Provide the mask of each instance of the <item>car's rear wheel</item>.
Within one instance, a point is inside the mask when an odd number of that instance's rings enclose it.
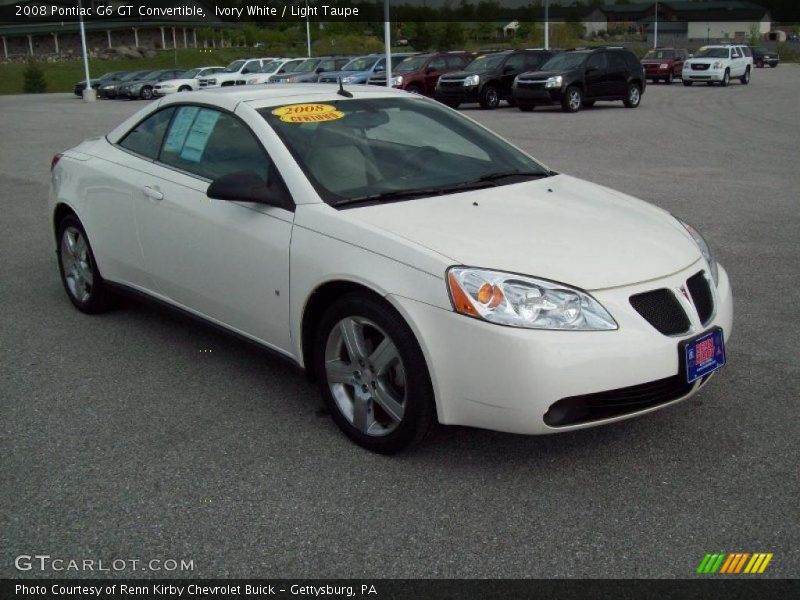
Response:
[[[487,84],[482,90],[480,94],[480,107],[483,109],[487,109],[491,110],[497,108],[499,105],[500,99],[497,87],[491,84]]]
[[[749,84],[751,75],[749,66],[747,67],[744,74],[743,75],[740,79],[741,84],[745,85]]]
[[[148,86],[146,86],[141,90],[140,94],[141,98],[145,100],[149,100],[152,99],[153,93],[152,87]]]
[[[730,81],[730,72],[727,68],[724,73],[723,78],[720,83],[721,87],[726,87],[729,85]]]
[[[421,441],[435,420],[435,406],[432,388],[425,360],[413,333],[400,315],[388,305],[366,294],[354,293],[343,297],[332,304],[323,317],[317,332],[314,352],[315,370],[324,400],[335,422],[346,435],[361,446],[380,453],[394,453]]]
[[[630,84],[628,88],[627,95],[624,101],[624,106],[628,108],[635,108],[639,106],[641,99],[641,88],[636,84]]]
[[[69,299],[77,309],[85,313],[94,314],[106,311],[113,305],[114,298],[97,269],[93,251],[80,221],[73,215],[68,215],[61,220],[58,226],[58,242],[57,253],[60,275]]]
[[[776,68],[778,65],[778,63],[773,63],[769,65],[771,69],[772,68]]]
[[[576,113],[582,108],[583,97],[581,89],[575,86],[569,86],[567,89],[562,99],[562,109],[566,112]]]

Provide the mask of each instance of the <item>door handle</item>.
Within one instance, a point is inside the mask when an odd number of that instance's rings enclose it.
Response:
[[[157,200],[162,200],[164,197],[163,193],[152,187],[148,186],[144,186],[142,189],[143,193],[148,197]]]

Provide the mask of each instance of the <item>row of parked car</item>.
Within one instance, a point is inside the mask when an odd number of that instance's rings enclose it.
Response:
[[[697,82],[728,84],[735,78],[747,85],[753,66],[777,66],[780,58],[774,53],[741,45],[706,45],[693,55],[680,48],[655,48],[640,61],[631,51],[621,47],[598,47],[563,51],[539,49],[497,50],[474,53],[463,51],[423,53],[396,53],[392,55],[391,86],[414,93],[430,96],[454,108],[466,103],[477,103],[484,109],[495,109],[503,101],[526,112],[540,105],[559,104],[566,112],[576,112],[599,101],[621,101],[631,109],[639,105],[648,81],[669,83],[680,78],[687,87]],[[148,99],[173,93],[228,86],[303,83],[328,83],[386,85],[386,56],[381,53],[361,56],[331,56],[308,58],[253,58],[236,60],[226,67],[216,66],[199,67],[188,71],[164,70],[108,73],[91,82],[100,98]],[[80,81],[75,87],[75,95],[81,95],[85,83]]]

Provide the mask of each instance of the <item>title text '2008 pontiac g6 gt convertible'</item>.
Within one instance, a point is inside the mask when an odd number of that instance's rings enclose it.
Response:
[[[61,276],[70,301],[81,311],[95,313],[109,308],[118,289],[145,294],[264,345],[303,366],[318,383],[335,422],[352,440],[374,451],[391,453],[420,440],[435,421],[532,435],[566,431],[637,416],[685,399],[698,391],[725,362],[725,343],[732,328],[732,297],[728,276],[701,235],[673,215],[630,196],[555,172],[465,116],[424,97],[374,87],[348,91],[333,85],[298,85],[289,90],[222,90],[170,96],[148,105],[105,137],[90,139],[54,158],[50,205]]]

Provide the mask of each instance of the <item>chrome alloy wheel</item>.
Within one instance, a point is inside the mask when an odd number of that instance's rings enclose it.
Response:
[[[70,226],[63,231],[60,248],[60,257],[64,279],[71,294],[77,301],[83,303],[87,301],[91,295],[94,281],[94,273],[87,243],[82,234],[77,228]]]
[[[569,91],[568,102],[569,106],[572,111],[577,111],[581,108],[582,102],[581,93],[577,89],[573,89]]]
[[[328,386],[341,414],[361,433],[372,436],[384,436],[394,431],[403,419],[407,401],[406,371],[398,349],[390,337],[374,321],[358,316],[350,316],[339,321],[330,332],[325,349],[325,370]]]
[[[633,106],[639,105],[640,97],[640,91],[638,87],[634,85],[630,87],[629,94],[629,103]]]

